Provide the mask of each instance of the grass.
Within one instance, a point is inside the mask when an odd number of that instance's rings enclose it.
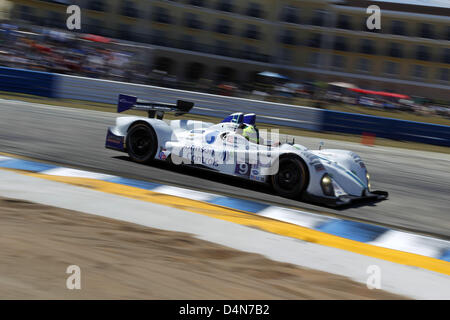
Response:
[[[61,99],[55,99],[29,95],[16,93],[0,92],[0,99],[18,100],[26,102],[45,104],[49,105],[75,108],[99,111],[108,112],[115,112],[116,108],[115,105],[85,101]],[[285,126],[281,127],[262,123],[259,123],[257,128],[270,130],[273,129],[279,129],[280,134],[298,136],[313,137],[321,139],[337,140],[357,143],[361,143],[361,137],[357,135],[353,135],[337,133],[328,133],[311,131]],[[407,142],[380,138],[376,138],[375,145],[416,150],[436,152],[450,154],[450,148],[442,146],[438,146],[412,142]],[[189,114],[178,117],[176,119],[188,119],[212,122],[220,122],[222,118]],[[145,115],[145,112],[130,110],[125,114],[140,115]],[[165,118],[170,120],[176,117],[168,113]],[[388,116],[389,112],[385,113],[379,110],[381,116]],[[348,112],[358,112],[354,110],[344,110]],[[414,118],[410,118],[416,121],[424,121]]]

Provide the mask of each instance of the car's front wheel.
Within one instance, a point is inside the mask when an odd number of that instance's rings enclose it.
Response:
[[[147,163],[154,159],[157,149],[157,139],[156,134],[151,126],[147,124],[143,123],[137,123],[130,128],[127,135],[126,139],[126,143],[127,151],[131,159],[136,162],[141,163]]]
[[[284,197],[291,198],[299,198],[307,187],[308,179],[308,173],[307,169],[305,165],[301,160],[296,157],[292,156],[281,156],[278,162],[278,170],[276,174],[271,176],[271,181],[275,192],[280,195]]]

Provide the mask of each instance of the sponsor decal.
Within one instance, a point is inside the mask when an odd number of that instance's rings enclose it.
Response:
[[[222,157],[224,157],[227,155],[221,153],[217,153],[211,148],[204,147],[192,145],[190,146],[185,146],[180,149],[179,156],[185,159],[190,160],[191,164],[200,164],[218,167],[219,163],[222,162]]]
[[[165,153],[161,151],[159,154],[159,159],[162,160],[166,160],[167,158],[166,154]]]
[[[237,174],[241,176],[249,177],[251,172],[251,165],[250,165],[246,163],[239,163],[241,164],[236,164],[235,170],[235,174]]]
[[[114,135],[112,132],[108,131],[105,145],[112,148],[122,150],[124,149],[124,139],[123,137]]]
[[[217,135],[220,132],[216,131],[215,131],[208,133],[205,137],[206,143],[209,144],[213,144],[215,142]]]
[[[113,137],[111,136],[107,138],[107,142],[111,144],[121,145],[119,144],[121,144],[123,140],[117,137]]]
[[[253,167],[251,170],[250,179],[253,180],[261,182],[263,182],[265,181],[265,177],[261,175],[260,171],[258,167]]]
[[[314,167],[315,171],[319,172],[325,170],[325,168],[320,160],[318,156],[310,154],[305,154],[305,157],[308,159],[310,166]]]
[[[325,170],[325,166],[324,168],[323,164],[319,163],[314,165],[315,171],[319,172]]]
[[[167,158],[166,152],[167,150],[161,147],[160,146],[160,151],[158,155],[158,158],[161,160],[166,160]]]
[[[351,155],[354,160],[357,164],[359,164],[362,169],[365,169],[366,167],[363,161],[362,160],[356,153],[352,152],[351,151]]]

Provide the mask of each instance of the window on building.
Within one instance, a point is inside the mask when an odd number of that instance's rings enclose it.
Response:
[[[89,1],[88,5],[88,9],[90,10],[99,11],[104,11],[106,10],[104,1],[100,0],[92,0],[94,1]]]
[[[340,55],[333,55],[332,58],[332,67],[337,69],[341,69],[345,67],[346,60],[344,56]]]
[[[154,8],[153,17],[153,21],[155,21],[159,23],[163,23],[170,24],[171,22],[171,17],[167,8],[157,7]]]
[[[348,47],[347,39],[341,36],[339,36],[335,38],[334,43],[334,50],[343,51],[348,51],[349,48]]]
[[[242,50],[242,58],[250,60],[254,60],[255,59],[257,55],[257,51],[255,47],[247,45],[244,48],[243,52]]]
[[[118,30],[118,37],[121,39],[128,40],[132,40],[132,33],[130,29],[130,26],[125,24],[120,24]]]
[[[295,45],[297,41],[294,33],[292,30],[283,30],[283,31],[280,38],[280,42],[284,44],[291,45]]]
[[[82,27],[87,29],[85,30],[89,33],[94,34],[102,34],[103,30],[103,23],[99,19],[89,18],[88,21],[88,25]]]
[[[205,5],[205,1],[203,0],[189,0],[189,4],[193,5],[194,6],[204,7]]]
[[[401,35],[405,36],[406,34],[406,29],[405,22],[403,21],[392,21],[391,28],[391,33],[395,35]]]
[[[384,65],[384,73],[388,74],[389,75],[395,75],[399,74],[399,64],[395,62],[390,61],[386,61]]]
[[[438,68],[437,79],[441,81],[448,82],[450,81],[450,69],[446,68],[440,68],[439,70]]]
[[[388,56],[398,58],[402,58],[403,56],[403,51],[401,45],[398,43],[390,43],[389,45],[388,52]]]
[[[263,10],[261,9],[261,5],[258,3],[251,2],[248,7],[245,14],[252,17],[261,18],[263,17]]]
[[[215,31],[219,33],[226,34],[232,34],[232,27],[230,21],[224,19],[220,19],[216,25]]]
[[[320,56],[318,52],[312,52],[308,57],[308,65],[313,66],[318,66],[319,64]]]
[[[420,45],[422,46],[418,46],[416,50],[416,59],[418,60],[429,61],[431,58],[430,49],[427,47]]]
[[[259,30],[259,27],[255,25],[248,24],[245,31],[244,30],[243,36],[250,39],[254,39],[258,40],[261,38],[261,34]]]
[[[232,1],[233,0],[220,0],[217,4],[217,10],[228,12],[233,12],[234,7]]]
[[[59,12],[51,11],[50,10],[48,17],[46,25],[50,27],[59,28],[67,27],[66,26],[65,16]]]
[[[168,73],[169,74],[171,74],[176,64],[177,63],[173,60],[169,58],[165,57],[155,57],[154,62],[152,68],[154,70],[164,71]]]
[[[356,68],[358,71],[367,73],[371,71],[371,62],[369,59],[365,58],[361,58],[357,60]]]
[[[419,37],[433,39],[434,37],[434,32],[432,24],[422,23],[419,26]]]
[[[320,48],[321,47],[322,39],[322,35],[320,34],[313,34],[308,41],[308,46],[316,48]]]
[[[312,25],[319,26],[325,26],[325,24],[326,12],[322,10],[316,10],[313,15],[312,21]]]
[[[368,54],[376,54],[376,50],[375,45],[373,40],[366,39],[362,39],[364,40],[361,40],[360,51],[361,53]]]
[[[281,62],[284,64],[290,64],[293,60],[292,50],[288,48],[284,47],[282,47],[281,49],[280,47],[278,58],[279,56],[279,62]]]
[[[221,40],[217,40],[219,41],[216,41],[215,51],[217,55],[228,56],[232,55],[231,54],[231,52],[229,44],[226,42]]]
[[[33,9],[27,6],[23,5],[19,5],[18,8],[19,8],[18,13],[18,18],[25,21],[33,22],[34,18]]]
[[[341,15],[338,16],[337,27],[337,28],[350,30],[351,28],[352,30],[351,20],[350,16],[346,15],[339,14]]]
[[[139,16],[138,11],[135,6],[135,4],[131,1],[123,1],[122,4],[120,12],[121,12],[121,15],[134,18],[138,18]]]
[[[165,32],[161,30],[155,29],[152,32],[152,43],[156,45],[162,46],[166,46],[167,44],[167,36]]]
[[[197,42],[193,36],[189,35],[183,35],[180,42],[181,42],[181,48],[185,50],[194,51],[198,49],[197,46]]]
[[[235,69],[228,67],[221,66],[223,67],[218,67],[216,70],[216,79],[220,82],[235,82],[236,80],[237,72]]]
[[[284,22],[293,23],[298,23],[300,22],[298,8],[293,6],[285,6],[282,11],[281,13],[280,20]]]
[[[206,66],[204,64],[197,62],[192,62],[194,63],[189,63],[186,67],[185,74],[186,78],[190,81],[196,81],[200,79],[204,76],[206,70]]]
[[[192,13],[186,13],[185,16],[184,21],[184,25],[189,28],[196,29],[203,29],[204,27],[203,22],[200,20],[199,20],[197,15]]]
[[[427,77],[427,68],[421,65],[413,65],[412,68],[411,75],[415,78],[420,78],[422,79]]]
[[[444,50],[443,48],[442,58],[442,62],[445,63],[450,64],[450,48],[445,48]]]

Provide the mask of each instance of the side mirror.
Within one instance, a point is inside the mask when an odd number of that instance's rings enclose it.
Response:
[[[319,144],[319,152],[321,150],[324,145],[324,143],[322,140]]]

